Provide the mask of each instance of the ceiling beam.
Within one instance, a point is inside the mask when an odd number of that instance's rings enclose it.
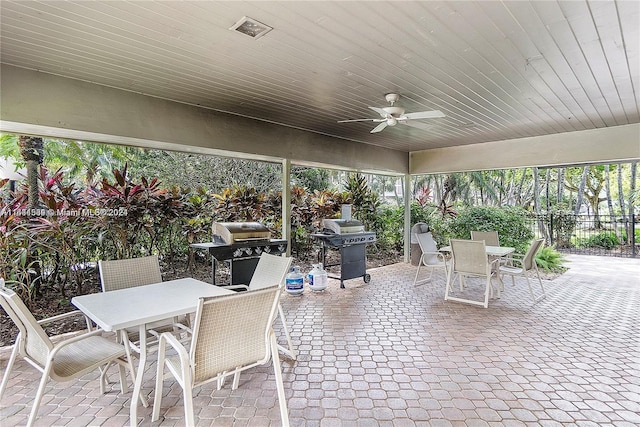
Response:
[[[478,144],[433,149],[414,152],[410,153],[410,174],[423,174],[458,172],[529,167],[562,166],[582,164],[628,162],[640,160],[640,124],[625,125],[533,137],[496,141]]]
[[[0,130],[6,132],[162,149],[272,161],[288,159],[295,164],[305,164],[365,172],[403,174],[408,171],[408,153],[341,139],[302,130],[136,93],[3,64],[0,76],[0,91],[2,98],[0,109]]]

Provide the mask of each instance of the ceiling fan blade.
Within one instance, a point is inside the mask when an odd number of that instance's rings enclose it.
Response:
[[[341,120],[337,122],[339,123],[358,122],[360,122],[369,121],[378,123],[387,120],[383,118],[379,119],[372,119],[368,118],[370,119],[353,119]]]
[[[338,123],[358,122],[369,121],[373,121],[378,119],[370,119],[366,118],[368,119],[353,119],[341,120],[336,123]]]
[[[388,114],[384,109],[376,107],[373,107],[369,106],[368,108],[378,113],[381,117],[385,118],[389,115]]]
[[[380,124],[370,131],[370,133],[377,133],[381,131],[385,128],[387,127],[387,122],[386,120],[380,123]]]
[[[402,117],[402,118],[413,119],[418,119],[437,118],[446,117],[446,115],[439,110],[435,110],[431,111],[427,111],[410,113],[405,113]]]
[[[425,130],[429,130],[433,128],[433,125],[411,120],[398,120],[398,122],[408,126],[416,128]]]

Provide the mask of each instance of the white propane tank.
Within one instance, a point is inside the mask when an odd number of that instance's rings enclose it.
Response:
[[[314,291],[322,291],[326,289],[328,285],[328,277],[327,273],[323,268],[322,262],[318,264],[313,264],[313,269],[309,272],[308,276],[309,282],[309,287]]]
[[[300,266],[292,266],[290,272],[286,275],[285,282],[285,288],[286,292],[293,296],[297,296],[301,295],[304,291],[304,275],[300,271]]]

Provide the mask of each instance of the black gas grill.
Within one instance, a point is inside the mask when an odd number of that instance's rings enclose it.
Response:
[[[271,239],[269,230],[261,224],[256,222],[244,222],[222,223],[214,222],[212,226],[213,236],[213,241],[209,243],[201,243],[191,244],[191,248],[208,250],[212,258],[212,279],[214,286],[216,282],[216,262],[225,262],[230,267],[230,285],[243,284],[249,284],[261,254],[266,253],[278,255],[287,251],[287,241],[282,239]]]
[[[366,244],[376,242],[376,234],[373,232],[368,232],[364,231],[364,227],[359,221],[353,220],[325,219],[323,222],[323,232],[310,235],[321,242],[321,257],[323,264],[326,268],[334,266],[340,266],[340,276],[328,276],[340,280],[340,287],[345,288],[344,281],[353,278],[362,277],[365,283],[370,283],[370,275],[366,273]],[[340,262],[331,264],[327,264],[327,254],[329,250],[339,251]]]

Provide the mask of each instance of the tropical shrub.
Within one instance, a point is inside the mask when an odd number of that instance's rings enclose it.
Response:
[[[372,191],[367,183],[365,177],[361,174],[357,173],[349,175],[344,185],[346,190],[350,195],[350,200],[353,206],[353,211],[352,216],[356,219],[362,222],[366,230],[373,231],[377,233],[382,232],[382,224],[378,215],[378,210],[381,204],[378,194]]]
[[[572,246],[571,242],[571,238],[574,232],[577,222],[577,218],[574,212],[561,209],[553,209],[550,213],[550,219],[553,225],[553,241],[558,248],[568,248]]]
[[[448,223],[448,237],[452,238],[469,239],[471,231],[497,231],[500,239],[500,244],[504,246],[508,246],[516,248],[516,252],[524,253],[527,249],[534,236],[527,224],[525,216],[526,213],[524,209],[513,206],[499,208],[487,206],[476,206],[474,207],[468,207],[458,212],[457,216],[453,217]]]
[[[609,250],[613,249],[620,245],[620,241],[617,235],[613,232],[599,232],[601,233],[594,234],[585,239],[581,239],[577,242],[577,246],[584,248],[592,248],[596,247],[603,248]]]
[[[549,272],[559,272],[564,269],[563,264],[565,260],[562,254],[557,251],[554,246],[546,246],[540,249],[536,255],[536,264],[543,270]]]

